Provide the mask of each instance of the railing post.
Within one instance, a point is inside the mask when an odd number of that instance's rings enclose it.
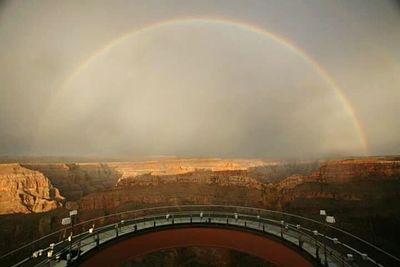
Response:
[[[328,267],[327,253],[327,249],[326,242],[327,242],[326,235],[324,235],[324,263],[325,267]]]
[[[72,254],[72,248],[73,238],[73,234],[71,230],[70,240],[69,238],[69,240],[70,244],[67,256],[68,256],[69,254],[69,258],[67,257],[67,262],[71,262],[70,261],[72,257],[71,252]]]
[[[100,246],[99,245],[99,242],[100,238],[99,237],[99,233],[96,233],[95,238],[96,243],[96,247]]]
[[[316,258],[319,264],[321,264],[319,254],[319,247],[317,238],[318,234],[318,231],[316,230],[313,231],[315,246],[316,252],[315,252],[316,254]]]
[[[49,250],[47,252],[48,262],[49,260],[49,266],[53,266],[52,265],[54,254],[53,255],[54,251],[54,243],[52,243],[51,245],[50,243]]]
[[[303,250],[303,245],[304,241],[302,240],[302,236],[300,233],[299,238],[299,245],[298,243],[300,250]]]
[[[77,258],[79,258],[81,253],[81,239],[78,244]]]

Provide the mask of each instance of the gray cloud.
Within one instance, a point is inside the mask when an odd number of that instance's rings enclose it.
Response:
[[[331,2],[318,5],[308,2],[253,1],[245,5],[240,1],[173,1],[161,4],[155,1],[127,1],[86,3],[42,1],[37,2],[14,1],[2,3],[0,17],[0,40],[0,63],[0,153],[4,155],[67,155],[138,156],[159,155],[245,157],[308,157],[334,155],[361,155],[362,151],[354,123],[335,93],[310,65],[297,55],[272,40],[231,25],[196,23],[166,26],[133,36],[95,59],[75,78],[67,82],[61,93],[57,93],[64,79],[90,54],[120,35],[164,19],[182,16],[220,16],[256,24],[278,33],[297,44],[323,65],[344,90],[366,131],[372,154],[396,154],[400,147],[400,124],[396,121],[399,110],[400,19],[392,2],[366,3],[362,1],[349,3]],[[381,18],[377,20],[368,19],[369,15]]]

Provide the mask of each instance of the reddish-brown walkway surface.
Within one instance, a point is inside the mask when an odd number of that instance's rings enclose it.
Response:
[[[312,266],[312,264],[295,251],[276,241],[265,238],[258,235],[246,232],[225,229],[211,228],[182,228],[176,229],[164,230],[141,235],[130,239],[124,240],[117,243],[100,251],[96,254],[84,261],[81,266],[117,266],[126,261],[145,254],[170,248],[194,246],[211,247],[221,247],[239,251],[261,258],[278,266],[290,266],[305,267]]]

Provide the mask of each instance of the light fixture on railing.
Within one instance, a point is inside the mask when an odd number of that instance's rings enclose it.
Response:
[[[53,250],[48,250],[47,253],[47,257],[50,258],[53,256]]]
[[[70,217],[75,216],[79,213],[78,212],[77,210],[71,210],[69,213],[69,215]]]
[[[362,253],[361,255],[362,259],[366,261],[367,260],[369,259],[368,255],[366,253]]]
[[[354,259],[354,258],[353,254],[350,254],[350,253],[346,255],[348,261],[353,261]]]
[[[64,217],[66,218],[62,218],[61,224],[63,225],[67,225],[71,224],[71,218],[69,217]]]
[[[334,224],[336,221],[334,217],[335,216],[326,216],[326,222],[332,224]]]
[[[287,222],[284,226],[285,231],[288,231],[289,229],[289,225]]]

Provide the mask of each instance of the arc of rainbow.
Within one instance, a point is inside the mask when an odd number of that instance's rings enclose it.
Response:
[[[349,100],[340,87],[336,83],[323,67],[303,50],[295,45],[284,37],[255,25],[249,24],[245,22],[233,20],[225,18],[215,17],[181,17],[178,18],[166,20],[137,29],[128,32],[110,41],[110,42],[96,50],[80,63],[74,70],[74,71],[63,80],[52,98],[52,100],[56,99],[65,88],[68,82],[79,76],[84,69],[99,56],[105,53],[134,35],[169,25],[191,23],[198,22],[214,24],[222,24],[234,26],[263,36],[271,39],[281,45],[285,47],[311,65],[320,76],[334,91],[352,120],[356,131],[360,139],[364,154],[367,155],[369,150],[366,136],[360,121],[357,117],[355,112]],[[45,113],[46,115],[52,104],[51,100],[49,106]]]

